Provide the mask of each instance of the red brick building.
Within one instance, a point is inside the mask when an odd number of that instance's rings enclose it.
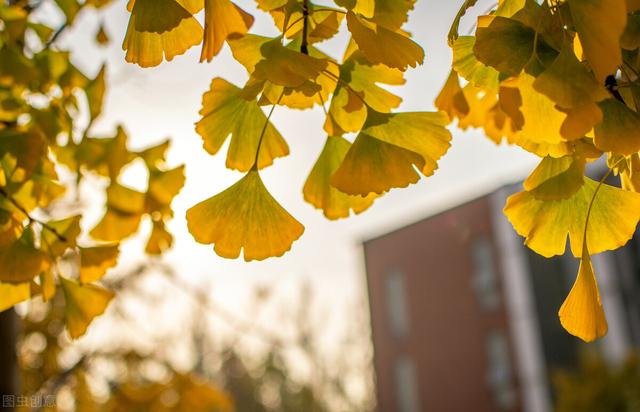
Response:
[[[548,377],[554,369],[575,366],[581,342],[562,331],[557,318],[557,311],[568,291],[577,272],[577,261],[570,256],[547,260],[536,255],[525,247],[501,212],[507,195],[516,190],[516,186],[500,190],[364,243],[379,410],[405,412],[439,411],[466,412],[504,411],[551,412],[553,396]],[[604,355],[614,361],[624,357],[629,347],[640,344],[640,263],[627,255],[639,256],[637,252],[629,254],[623,251],[594,257],[610,326],[609,335],[597,344]],[[627,249],[637,247],[635,240]]]

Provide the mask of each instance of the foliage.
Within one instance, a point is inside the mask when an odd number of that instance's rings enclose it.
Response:
[[[559,311],[560,320],[565,330],[588,342],[607,334],[607,325],[589,253],[598,253],[623,246],[634,234],[640,215],[640,196],[637,192],[637,165],[640,146],[637,82],[638,78],[637,19],[638,3],[631,1],[585,1],[577,0],[536,2],[529,0],[503,0],[489,15],[479,16],[474,36],[458,36],[455,27],[450,34],[453,56],[452,71],[435,104],[458,121],[459,128],[480,127],[496,144],[505,141],[541,157],[541,162],[524,183],[524,191],[509,197],[504,212],[528,247],[546,257],[564,254],[568,235],[572,254],[582,260],[574,287]],[[596,161],[605,156],[610,170],[599,183],[584,176],[586,164]],[[611,172],[621,177],[622,188],[603,183]],[[459,75],[468,82],[460,86]]]
[[[557,395],[556,412],[574,411],[578,410],[587,412],[606,411],[621,411],[632,412],[640,410],[640,361],[636,353],[627,358],[623,364],[613,367],[599,357],[591,356],[584,356],[579,369],[573,372],[565,371],[559,371],[555,373],[553,381]]]
[[[34,12],[42,3],[32,4],[26,1],[14,1],[0,5],[0,311],[39,295],[45,302],[63,297],[65,321],[70,337],[77,338],[84,334],[92,320],[103,313],[113,297],[113,292],[100,285],[100,279],[117,263],[121,241],[137,232],[142,219],[151,219],[153,228],[146,245],[148,255],[158,255],[171,246],[172,237],[164,225],[172,217],[171,202],[184,183],[184,167],[168,168],[165,159],[169,141],[136,153],[127,148],[128,137],[123,127],[118,127],[113,136],[95,137],[91,127],[101,114],[106,88],[106,67],[102,67],[94,78],[89,78],[72,64],[70,53],[56,49],[55,43],[61,33],[72,24],[79,13],[96,13],[110,1],[90,0],[80,4],[75,1],[56,1],[66,20],[56,29],[32,18]],[[106,181],[106,211],[101,221],[87,235],[81,228],[83,198],[80,187],[85,178]],[[132,161],[140,159],[149,171],[148,187],[144,193],[124,186],[118,181],[122,171]],[[98,43],[109,41],[102,28],[95,37]]]
[[[285,254],[305,228],[270,195],[259,172],[290,152],[285,140],[270,120],[276,106],[307,110],[320,105],[325,111],[326,144],[302,189],[306,200],[332,220],[365,211],[375,199],[394,188],[403,188],[433,174],[450,145],[451,135],[446,126],[457,118],[458,128],[481,127],[493,142],[514,144],[540,157],[542,161],[527,180],[523,191],[508,199],[505,214],[530,248],[545,257],[564,253],[568,236],[572,253],[582,260],[576,283],[559,313],[561,324],[571,333],[589,342],[604,335],[608,330],[589,254],[615,249],[629,241],[640,218],[640,128],[638,75],[640,6],[636,0],[500,0],[494,10],[478,17],[474,35],[458,36],[460,21],[477,2],[464,1],[448,36],[453,52],[452,70],[435,104],[441,112],[397,112],[401,99],[378,84],[403,85],[405,71],[424,62],[425,53],[403,28],[416,0],[335,0],[335,6],[318,5],[308,0],[257,0],[258,7],[269,14],[280,34],[271,38],[250,32],[255,18],[229,0],[129,0],[127,7],[131,14],[123,46],[126,61],[148,68],[163,63],[202,43],[201,61],[211,61],[227,43],[235,59],[247,70],[248,80],[241,87],[216,77],[204,96],[196,129],[208,154],[217,154],[230,135],[226,166],[245,174],[232,187],[192,207],[186,214],[195,241],[212,245],[220,257],[259,260]],[[142,218],[149,216],[155,224],[146,252],[160,254],[172,241],[163,224],[171,215],[170,203],[184,182],[182,168],[167,170],[163,164],[163,145],[140,153],[128,152],[122,129],[113,138],[97,139],[74,131],[77,90],[84,88],[91,120],[100,115],[105,71],[90,81],[69,64],[67,54],[49,48],[56,36],[50,28],[28,21],[29,6],[3,6],[0,75],[3,84],[2,205],[5,234],[0,259],[0,279],[12,304],[42,290],[46,299],[53,293],[55,262],[69,248],[93,261],[79,281],[96,280],[113,261],[114,245],[136,231]],[[28,213],[46,207],[63,192],[56,180],[54,162],[66,165],[79,176],[88,171],[110,178],[106,215],[90,235],[106,244],[90,252],[77,245],[78,218],[40,222]],[[118,184],[119,171],[134,158],[144,159],[150,172],[148,193],[138,192]],[[585,165],[605,156],[611,173],[621,177],[621,188],[584,178]],[[321,51],[321,43],[336,36],[345,26],[350,36],[342,59],[334,59]],[[71,25],[79,10],[106,2],[72,0],[58,3]],[[39,52],[33,53],[24,44],[27,31],[41,37]],[[87,322],[104,308],[94,307],[89,310],[70,310]],[[45,99],[45,105],[32,105],[31,94]],[[195,17],[204,10],[204,28]],[[85,327],[73,327],[72,334],[79,335]],[[95,39],[106,41],[100,31]]]

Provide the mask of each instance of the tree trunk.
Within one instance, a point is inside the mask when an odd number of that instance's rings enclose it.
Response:
[[[16,348],[16,342],[18,330],[18,319],[16,314],[12,308],[0,313],[0,408],[3,410],[13,410],[11,399],[15,400],[19,392],[19,372],[17,363]]]

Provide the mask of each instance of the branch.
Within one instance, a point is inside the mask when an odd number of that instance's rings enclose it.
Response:
[[[39,224],[42,228],[47,230],[53,234],[61,241],[67,243],[68,239],[57,231],[56,229],[50,226],[46,223],[39,220],[31,216],[27,210],[17,200],[12,197],[2,188],[0,188],[0,194],[5,198],[15,207],[22,213],[24,214],[29,221],[30,224],[33,223]]]
[[[308,41],[307,36],[308,38],[309,18],[309,0],[303,0],[303,26],[301,46],[300,49],[301,53],[308,55],[309,54],[308,47]]]

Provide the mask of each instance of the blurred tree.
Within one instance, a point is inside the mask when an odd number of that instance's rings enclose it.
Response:
[[[559,371],[554,374],[553,381],[557,396],[556,407],[556,412],[571,412],[575,411],[592,412],[635,412],[640,411],[640,357],[636,354],[632,354],[623,364],[616,367],[610,365],[600,357],[594,356],[583,356],[579,369],[575,371]]]

